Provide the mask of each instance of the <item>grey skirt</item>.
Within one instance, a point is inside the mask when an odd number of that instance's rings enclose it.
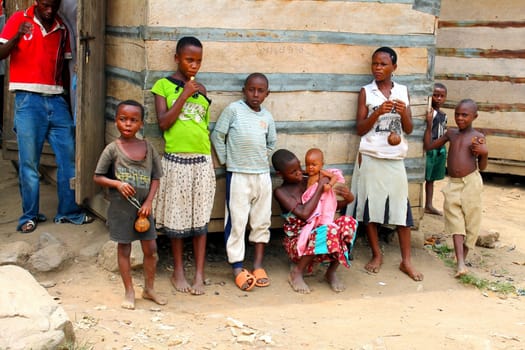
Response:
[[[374,223],[401,226],[413,226],[413,221],[408,198],[408,181],[403,160],[376,158],[362,154],[361,165],[356,161],[353,172],[351,189],[355,196],[355,200],[347,209],[347,215],[353,215],[358,221],[366,223]]]

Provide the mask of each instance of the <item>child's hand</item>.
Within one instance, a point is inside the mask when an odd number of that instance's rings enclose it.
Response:
[[[433,110],[431,109],[432,110],[428,111],[426,116],[427,128],[432,126],[433,116]]]
[[[126,182],[121,182],[119,186],[117,188],[123,197],[127,198],[130,196],[136,195],[135,194],[136,192],[133,186]]]
[[[199,91],[200,84],[196,82],[196,81],[193,76],[192,79],[189,80],[185,83],[184,88],[183,94],[187,95],[186,96],[186,98],[188,98],[196,93],[200,92]]]
[[[148,217],[152,212],[152,207],[151,202],[149,202],[145,201],[139,210],[138,213],[139,216]]]
[[[377,110],[378,111],[380,115],[388,113],[391,113],[393,108],[394,108],[394,103],[395,102],[388,100],[381,104]]]
[[[393,101],[393,109],[399,114],[404,114],[406,110],[406,105],[403,101],[396,99],[394,100]]]
[[[353,202],[354,198],[354,196],[350,190],[345,186],[334,186],[334,188],[333,189],[335,194],[340,196],[342,197],[349,203]]]
[[[328,183],[329,184],[325,184],[323,187],[323,191],[325,192],[329,192],[332,188],[332,186]]]
[[[472,140],[471,151],[474,156],[484,156],[488,154],[488,148],[484,137],[473,137]]]

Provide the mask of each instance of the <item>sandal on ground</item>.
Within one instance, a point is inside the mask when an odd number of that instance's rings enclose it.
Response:
[[[95,219],[95,218],[91,216],[86,214],[84,217],[84,221],[83,219],[82,224],[87,224],[92,223]]]
[[[256,277],[250,273],[250,272],[243,268],[235,278],[235,283],[238,287],[240,289],[244,291],[249,291],[255,287],[256,283]]]
[[[36,228],[37,227],[37,223],[33,220],[29,220],[25,222],[20,228],[21,233],[25,234],[33,232]]]
[[[270,281],[268,276],[266,272],[263,268],[259,268],[254,270],[253,269],[252,274],[255,276],[256,280],[255,286],[259,287],[266,287],[270,285]]]

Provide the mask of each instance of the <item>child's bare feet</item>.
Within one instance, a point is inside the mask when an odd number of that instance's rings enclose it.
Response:
[[[382,264],[382,256],[380,255],[378,256],[373,256],[371,260],[365,265],[365,269],[370,272],[374,273],[378,273]]]
[[[307,284],[304,281],[302,273],[296,271],[293,268],[288,277],[288,281],[290,285],[294,291],[303,294],[309,294],[311,291]]]
[[[338,278],[335,272],[336,271],[332,272],[327,271],[325,275],[325,279],[328,283],[333,291],[337,293],[341,292],[345,290],[345,286],[344,285]]]
[[[193,284],[191,287],[190,293],[193,295],[201,295],[205,294],[204,281],[200,280],[194,280]]]
[[[134,310],[135,308],[135,295],[134,290],[129,290],[131,291],[127,291],[125,294],[124,300],[122,301],[121,306],[122,308],[130,310]]]
[[[142,293],[142,297],[143,299],[150,300],[154,302],[159,305],[165,305],[167,304],[167,300],[168,299],[158,296],[154,290],[148,290],[144,289]]]
[[[171,277],[170,279],[171,283],[176,290],[180,292],[187,293],[191,292],[191,287],[185,278],[182,272],[182,274],[181,274],[174,272]]]
[[[432,206],[428,206],[430,207],[425,207],[425,208],[424,212],[429,214],[441,216],[443,215],[441,211],[438,210]]]
[[[403,262],[399,265],[399,269],[410,277],[415,281],[422,281],[424,277],[423,274],[414,269],[412,265],[410,263]]]

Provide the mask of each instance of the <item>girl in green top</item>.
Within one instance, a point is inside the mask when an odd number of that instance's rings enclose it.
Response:
[[[175,58],[177,69],[171,76],[158,80],[151,89],[155,97],[155,107],[159,126],[162,130],[165,143],[165,151],[162,161],[164,176],[161,180],[154,207],[157,229],[163,232],[171,239],[172,251],[174,259],[174,270],[171,281],[176,290],[197,295],[204,294],[204,267],[207,227],[210,219],[215,191],[215,174],[211,156],[211,149],[208,130],[210,101],[206,96],[206,89],[202,84],[196,81],[195,77],[201,66],[203,49],[200,41],[193,37],[182,37],[177,44]],[[183,267],[183,240],[192,236],[196,270],[194,279],[191,285],[186,280]]]

